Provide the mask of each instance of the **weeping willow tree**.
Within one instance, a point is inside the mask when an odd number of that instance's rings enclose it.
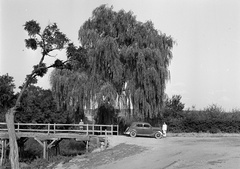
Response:
[[[87,77],[87,83],[83,83],[79,85],[79,89],[72,88],[67,94],[75,93],[73,90],[77,91],[85,85],[86,99],[86,103],[93,100],[99,103],[107,101],[113,104],[123,102],[121,109],[128,109],[129,117],[134,117],[140,120],[146,120],[152,118],[157,117],[163,105],[164,95],[167,80],[170,78],[168,67],[172,58],[171,52],[174,42],[171,37],[156,30],[152,22],[148,21],[144,23],[136,20],[132,12],[126,12],[122,10],[115,12],[112,7],[105,6],[104,4],[92,11],[92,16],[80,27],[79,34],[79,39],[81,46],[78,48],[73,45],[68,50],[69,55],[75,55],[78,59],[80,63],[74,63],[76,67],[72,72],[73,74],[81,72],[84,72]],[[53,85],[56,97],[61,92],[61,88],[57,88]],[[79,48],[86,51],[79,56]],[[74,85],[69,83],[65,83],[65,85]],[[74,80],[74,84],[79,83]],[[57,97],[62,97],[61,94]],[[59,84],[63,82],[58,81]]]

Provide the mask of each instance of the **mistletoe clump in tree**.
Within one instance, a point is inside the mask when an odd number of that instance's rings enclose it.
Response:
[[[43,77],[47,72],[50,67],[61,68],[69,68],[67,61],[63,62],[63,61],[57,59],[52,65],[47,66],[44,61],[45,57],[50,56],[51,52],[56,50],[60,50],[65,48],[69,41],[65,34],[61,32],[55,23],[47,26],[42,32],[41,28],[37,22],[32,20],[25,23],[24,28],[27,31],[29,38],[25,40],[26,46],[28,48],[35,50],[39,48],[41,49],[41,55],[40,60],[38,64],[33,66],[33,71],[28,75],[27,75],[24,83],[21,88],[21,90],[16,100],[15,104],[6,114],[6,120],[8,129],[10,149],[11,168],[15,169],[19,169],[19,162],[18,149],[14,125],[14,116],[20,106],[22,97],[24,92],[30,84],[33,84],[37,82],[37,77]]]
[[[99,106],[104,102],[114,105],[121,102],[122,109],[134,109],[128,113],[130,117],[135,117],[141,120],[146,120],[152,118],[157,117],[163,105],[165,87],[167,81],[170,77],[168,67],[172,58],[171,50],[173,46],[174,42],[172,38],[156,30],[152,22],[148,21],[144,23],[136,20],[132,12],[126,12],[122,10],[115,12],[112,7],[108,7],[104,4],[92,11],[92,16],[80,27],[79,34],[80,47],[76,47],[72,44],[68,49],[68,57],[76,57],[80,61],[74,63],[75,67],[72,71],[71,76],[78,80],[72,80],[71,89],[67,83],[69,76],[68,72],[55,72],[52,76],[52,85],[55,98],[60,101],[62,97],[69,96],[68,102],[73,104],[73,99],[77,105],[80,101],[82,105],[86,104],[89,109],[89,102],[97,102]],[[81,90],[84,97],[78,97],[79,90]]]

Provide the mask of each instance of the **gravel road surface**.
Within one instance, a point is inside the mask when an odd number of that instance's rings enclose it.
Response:
[[[181,136],[175,137],[169,137],[162,139],[140,137],[132,138],[124,136],[110,136],[109,139],[111,148],[102,152],[92,153],[81,157],[77,157],[68,163],[61,166],[57,169],[88,169],[92,168],[97,169],[194,169],[236,169],[240,168],[240,136],[208,137],[210,136],[204,137],[189,136],[185,137]]]

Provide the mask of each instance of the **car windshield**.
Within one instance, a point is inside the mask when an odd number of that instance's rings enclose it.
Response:
[[[136,124],[136,127],[143,127],[143,124]]]

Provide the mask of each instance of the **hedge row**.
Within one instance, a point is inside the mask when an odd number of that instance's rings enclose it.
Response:
[[[180,116],[173,117],[169,116],[163,120],[166,121],[168,125],[168,130],[172,132],[202,132],[217,133],[221,132],[226,133],[240,133],[240,114],[239,112],[233,113],[218,113],[206,112],[200,111],[202,112],[181,112]]]

